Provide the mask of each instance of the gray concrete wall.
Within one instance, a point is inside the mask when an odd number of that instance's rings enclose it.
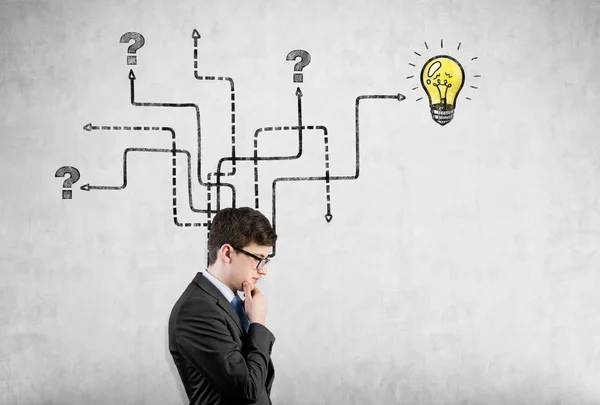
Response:
[[[80,185],[121,185],[125,148],[172,148],[172,134],[161,130],[112,130],[113,126],[173,127],[179,148],[190,151],[196,174],[197,126],[193,107],[137,107],[130,103],[129,69],[134,69],[136,102],[197,103],[202,118],[202,180],[231,149],[231,94],[228,82],[195,79],[193,29],[199,31],[197,75],[228,76],[235,81],[237,156],[251,156],[257,128],[298,125],[294,63],[284,59],[290,50],[303,49],[312,55],[301,86],[303,125],[327,127],[331,176],[352,176],[355,171],[355,99],[362,95],[406,95],[406,100],[361,100],[360,105],[360,178],[330,181],[332,222],[328,223],[325,181],[277,183],[277,253],[261,286],[270,300],[267,324],[277,338],[272,355],[277,370],[272,394],[273,404],[600,404],[600,138],[598,134],[600,9],[597,1],[399,1],[65,1],[3,1],[0,5],[0,357],[0,404],[184,404],[184,393],[167,349],[166,323],[172,305],[196,272],[204,269],[206,228],[174,226],[172,194],[172,159],[169,153],[130,153],[127,170],[128,182],[125,190],[80,190]],[[458,98],[454,120],[442,127],[433,121],[417,77],[428,57],[446,53],[462,63],[467,81]],[[301,159],[260,163],[260,210],[271,219],[271,184],[275,177],[325,175],[324,133],[306,128]],[[292,155],[297,148],[297,132],[281,130],[260,134],[259,156]],[[237,163],[237,174],[226,179],[237,187],[237,206],[254,206],[254,163]],[[203,223],[208,215],[192,212],[186,202],[186,159],[176,159],[178,222]],[[118,41],[128,30],[142,33],[146,40],[133,67],[126,64],[128,45]],[[62,200],[63,181],[54,174],[61,166],[75,166],[82,176],[72,187],[72,200]],[[194,176],[192,191],[195,207],[206,208],[207,193]],[[222,206],[231,204],[231,192],[223,190]],[[86,123],[101,128],[86,132]]]

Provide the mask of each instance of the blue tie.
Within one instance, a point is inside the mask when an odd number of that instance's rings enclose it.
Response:
[[[249,321],[245,312],[243,308],[243,303],[240,297],[236,294],[231,302],[232,305],[236,312],[237,313],[242,325],[243,329],[247,332],[249,327]]]

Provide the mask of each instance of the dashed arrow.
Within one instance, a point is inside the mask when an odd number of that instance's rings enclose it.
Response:
[[[165,129],[157,126],[115,126],[117,125],[109,126],[96,126],[91,124],[93,123],[88,123],[82,128],[89,132],[93,131],[102,130],[114,130],[119,131],[123,130],[128,131],[151,131],[149,130],[156,131],[163,130]]]
[[[326,190],[327,212],[325,216],[327,223],[330,223],[332,219],[331,210],[331,201],[330,178],[329,155],[328,135],[326,131],[324,133],[325,155],[325,172]]]
[[[200,113],[198,105],[193,103],[166,103],[144,102],[136,102],[135,97],[135,81],[136,77],[131,68],[129,75],[130,83],[130,94],[131,104],[135,106],[148,107],[169,107],[182,108],[190,107],[194,108],[196,117],[197,139],[198,143],[197,164],[196,162],[197,170],[197,175],[198,183],[202,186],[206,187],[210,185],[203,181],[201,172],[202,164],[202,147],[201,136]],[[232,199],[231,206],[235,208],[236,202],[236,191],[234,185],[227,183],[221,183],[217,182],[217,184],[213,183],[209,184],[216,186],[218,190],[222,187],[229,187],[232,192]],[[220,192],[217,196],[217,212],[220,208]]]
[[[277,204],[276,191],[277,183],[281,182],[300,181],[324,181],[354,180],[358,178],[360,173],[360,126],[359,122],[360,112],[360,101],[366,99],[388,99],[402,101],[407,97],[399,93],[392,95],[362,95],[357,97],[355,101],[355,131],[356,155],[355,172],[353,175],[333,176],[329,176],[326,172],[326,176],[322,177],[292,177],[276,178],[272,184],[272,224],[275,231],[276,231],[276,202]],[[325,217],[326,220],[331,221],[332,217],[328,207],[328,211]],[[276,245],[274,245],[270,257],[274,257],[276,254]]]
[[[192,35],[194,42],[194,75],[197,80],[208,81],[228,81],[230,85],[230,109],[231,131],[231,146],[232,168],[231,172],[227,173],[220,173],[217,177],[217,184],[220,184],[220,175],[231,176],[236,174],[237,167],[236,166],[236,109],[235,86],[233,79],[229,77],[219,76],[202,76],[198,74],[198,40],[201,36],[195,28]],[[235,200],[234,205],[235,207]]]

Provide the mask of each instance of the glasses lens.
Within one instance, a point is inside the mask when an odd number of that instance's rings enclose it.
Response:
[[[268,259],[262,259],[258,262],[257,266],[257,269],[261,269],[267,264],[268,264],[270,260]]]

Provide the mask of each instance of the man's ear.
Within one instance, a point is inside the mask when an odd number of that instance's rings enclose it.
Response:
[[[223,244],[220,249],[220,254],[221,258],[224,262],[228,264],[231,263],[232,258],[231,257],[233,252],[233,248],[228,244]]]

